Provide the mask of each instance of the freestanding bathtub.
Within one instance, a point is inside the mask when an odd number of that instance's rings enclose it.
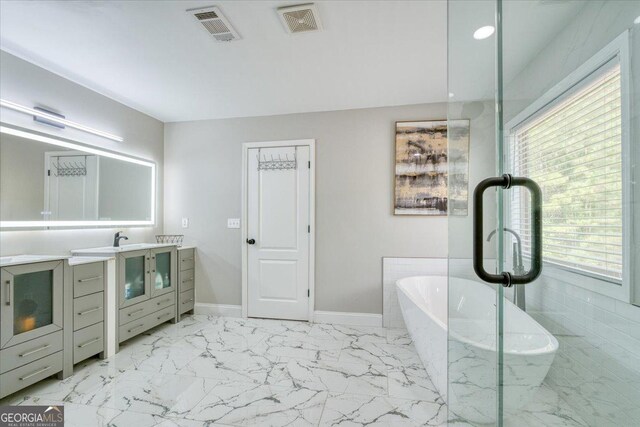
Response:
[[[496,293],[492,288],[481,282],[459,278],[442,276],[419,276],[397,280],[398,296],[404,320],[421,359],[434,384],[453,412],[457,415],[478,423],[491,423],[495,421],[496,405],[497,352],[496,347]],[[527,403],[543,381],[551,365],[558,347],[557,339],[526,313],[509,301],[505,301],[503,329],[503,408],[506,417],[516,414],[518,410]]]

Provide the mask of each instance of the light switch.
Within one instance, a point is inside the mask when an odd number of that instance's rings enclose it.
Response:
[[[189,226],[189,219],[185,217],[186,218],[182,218],[182,228],[188,228]]]
[[[240,219],[236,218],[229,218],[227,221],[227,228],[234,229],[239,229],[240,227]]]

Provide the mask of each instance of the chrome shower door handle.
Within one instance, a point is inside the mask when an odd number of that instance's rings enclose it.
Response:
[[[474,190],[473,227],[473,265],[476,275],[482,280],[489,283],[501,284],[506,287],[534,282],[541,273],[542,269],[542,193],[540,187],[533,180],[523,177],[514,177],[509,174],[505,174],[500,177],[487,178],[479,183]],[[490,187],[501,187],[506,190],[516,186],[528,188],[531,198],[531,219],[532,223],[531,250],[531,269],[524,275],[513,275],[507,271],[497,274],[488,273],[484,268],[483,261],[483,194]]]

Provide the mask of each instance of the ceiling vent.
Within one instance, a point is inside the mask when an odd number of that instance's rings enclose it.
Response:
[[[318,11],[315,5],[311,3],[309,4],[305,4],[278,8],[278,13],[286,30],[290,33],[297,33],[318,31],[322,28]]]
[[[192,14],[196,20],[216,41],[232,41],[239,40],[240,36],[237,32],[231,25],[227,18],[222,14],[219,8],[215,7],[205,7],[207,8],[188,9],[187,13]]]

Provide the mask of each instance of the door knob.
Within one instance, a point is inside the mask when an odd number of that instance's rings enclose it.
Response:
[[[246,242],[251,245],[255,244],[255,239],[247,239]]]

